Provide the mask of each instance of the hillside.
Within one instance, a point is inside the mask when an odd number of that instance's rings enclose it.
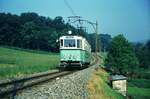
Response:
[[[7,78],[12,78],[34,73],[39,72],[45,71],[56,68],[57,65],[59,60],[58,55],[59,54],[53,53],[44,52],[29,50],[20,49],[16,48],[12,48],[0,47],[0,79]]]

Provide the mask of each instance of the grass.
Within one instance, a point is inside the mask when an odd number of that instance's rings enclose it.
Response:
[[[146,88],[150,88],[150,80],[148,79],[131,79],[133,80],[129,80],[128,83],[129,86],[132,87]]]
[[[114,90],[107,84],[108,82],[108,73],[102,69],[98,69],[98,71],[94,71],[96,72],[92,75],[92,79],[88,82],[89,98],[92,99],[124,99],[124,97],[122,96]]]
[[[133,98],[134,99],[150,99],[150,73],[149,69],[139,69],[138,71],[137,69],[138,76],[139,74],[138,78],[134,79],[136,78],[132,79],[134,78],[131,79],[131,77],[128,81],[128,92],[127,92],[129,96]]]
[[[101,52],[102,53],[98,54],[101,60],[100,63],[100,67],[105,68],[104,66],[106,57],[107,57],[107,53]]]
[[[56,68],[56,67],[58,64],[59,59],[59,55],[55,53],[51,53],[45,52],[45,53],[41,51],[42,52],[37,51],[37,52],[32,50],[16,49],[12,48],[0,47],[0,78],[3,79],[8,78],[12,78],[22,76],[29,74],[40,72],[41,72]]]
[[[132,96],[133,98],[134,99],[150,99],[150,88],[144,88],[132,87],[128,87],[128,95]]]
[[[127,92],[129,96],[130,96],[134,99],[150,99],[150,80],[148,79],[131,79],[133,80],[129,80],[128,85],[128,92]]]

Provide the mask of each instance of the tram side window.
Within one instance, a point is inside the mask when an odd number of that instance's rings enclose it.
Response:
[[[64,39],[64,47],[75,47],[75,39]]]
[[[63,45],[63,40],[61,38],[60,44],[62,48]]]
[[[77,39],[77,48],[81,48],[82,47],[82,43],[81,40]]]

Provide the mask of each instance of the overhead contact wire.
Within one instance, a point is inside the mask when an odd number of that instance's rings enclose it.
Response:
[[[68,7],[73,15],[76,16],[76,14],[72,8],[67,1],[68,0],[64,0],[65,5]]]

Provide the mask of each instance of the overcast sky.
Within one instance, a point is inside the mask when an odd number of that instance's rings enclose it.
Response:
[[[70,5],[76,14],[81,16],[84,18],[94,22],[98,19],[99,27],[99,32],[102,33],[106,34],[106,33],[111,35],[114,36],[121,33],[124,34],[127,39],[131,41],[144,41],[148,39],[150,39],[150,0],[66,0]],[[0,12],[4,12],[8,13],[9,12],[15,14],[19,14],[23,12],[35,12],[39,14],[39,15],[46,16],[53,18],[57,16],[61,16],[65,18],[69,16],[73,16],[69,8],[65,5],[64,0],[0,0]]]

